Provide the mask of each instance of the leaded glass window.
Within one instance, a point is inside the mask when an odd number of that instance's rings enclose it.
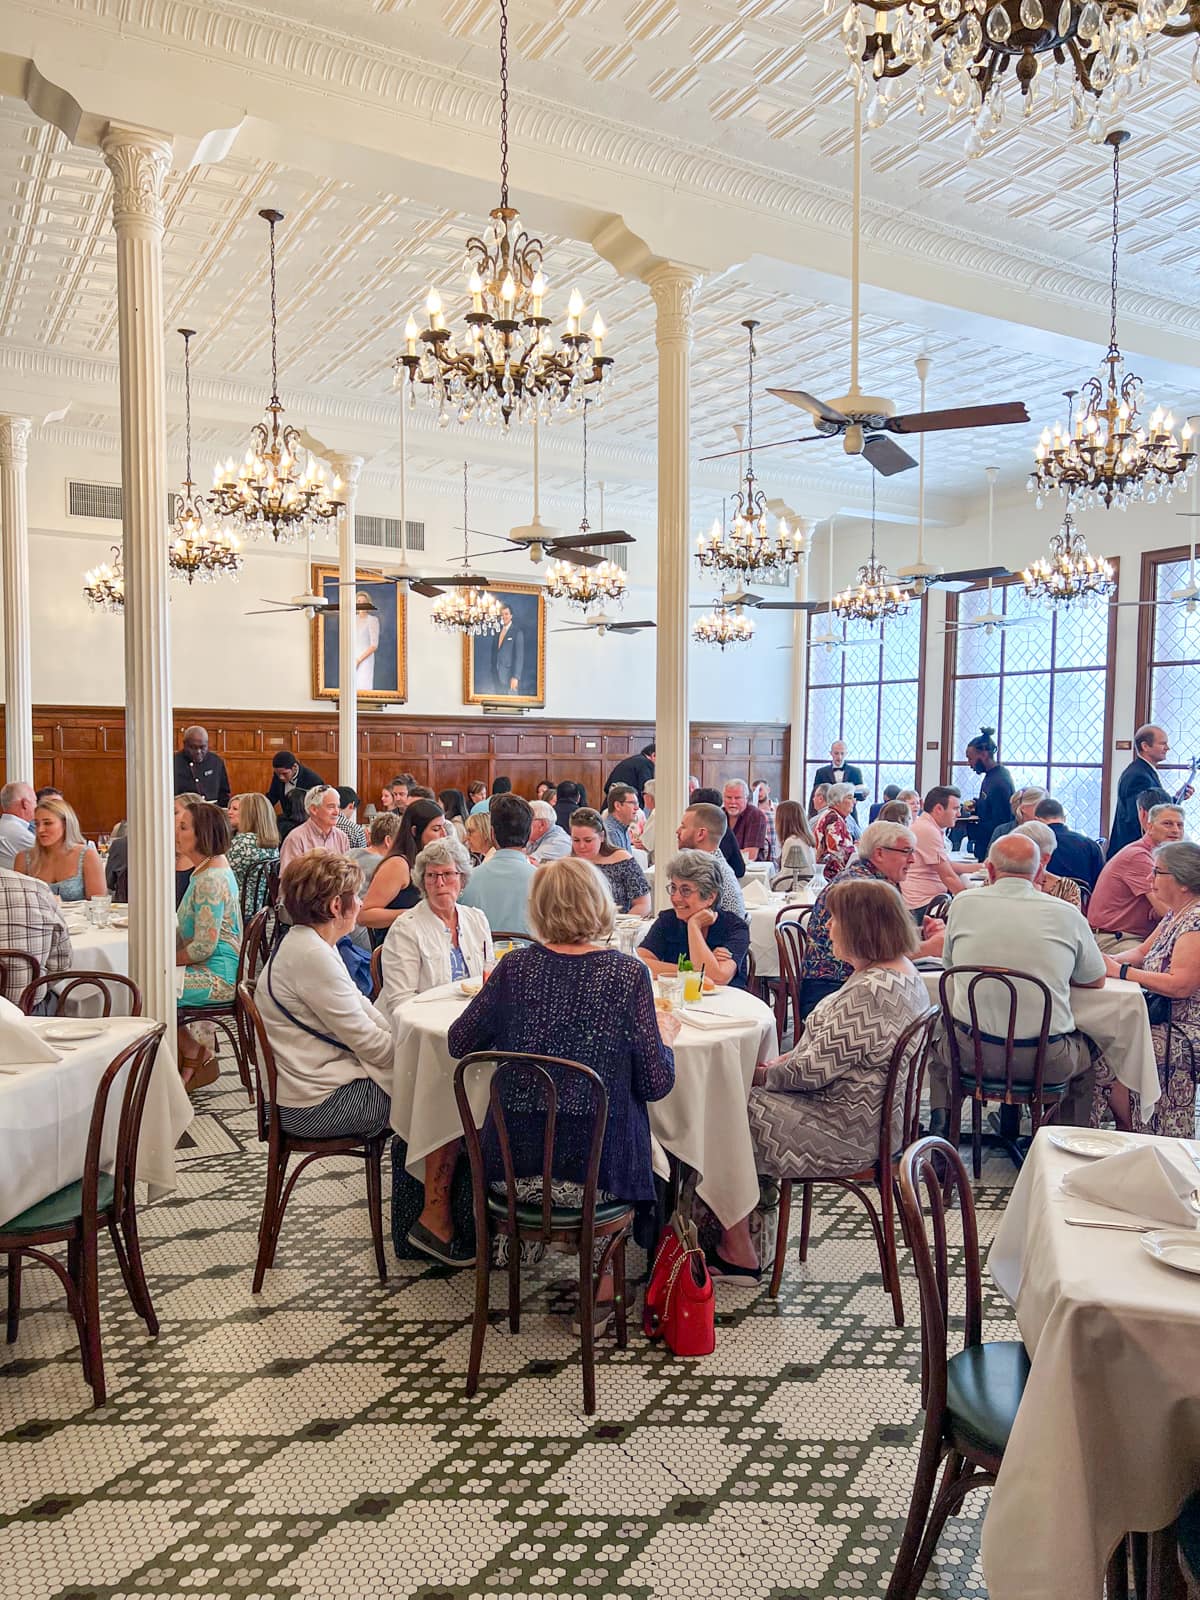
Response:
[[[1174,595],[1193,584],[1190,552],[1186,550],[1150,551],[1143,557],[1141,600],[1158,600],[1158,605],[1142,607],[1139,658],[1143,665],[1138,684],[1138,720],[1163,726],[1171,747],[1168,761],[1159,769],[1163,787],[1173,793],[1184,784],[1193,755],[1200,755],[1200,729],[1197,725],[1197,706],[1200,695],[1200,610],[1171,602]],[[1200,829],[1200,797],[1195,796],[1186,803],[1188,836],[1195,837]]]

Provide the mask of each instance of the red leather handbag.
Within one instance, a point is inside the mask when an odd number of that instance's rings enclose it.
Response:
[[[697,1356],[711,1354],[715,1347],[714,1290],[703,1253],[698,1244],[695,1227],[676,1213],[661,1237],[645,1299],[643,1325],[646,1336],[652,1340],[662,1339],[676,1356]]]

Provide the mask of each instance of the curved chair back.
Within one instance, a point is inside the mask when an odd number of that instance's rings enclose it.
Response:
[[[275,903],[270,902],[254,915],[245,929],[240,950],[237,978],[239,985],[243,982],[253,983],[257,980],[267,959],[273,954],[287,931]]]
[[[236,1009],[239,1035],[245,1059],[254,1075],[259,1113],[259,1136],[262,1141],[278,1139],[278,1113],[276,1103],[277,1069],[272,1047],[256,1002],[253,982],[242,981],[237,984]]]
[[[774,934],[779,966],[780,982],[798,1034],[800,1030],[800,997],[804,963],[807,951],[808,937],[804,923],[789,914],[789,908],[784,908],[776,916]],[[782,1014],[786,1020],[786,1008]]]
[[[18,1004],[25,991],[39,979],[41,972],[40,962],[28,952],[17,949],[0,949],[0,995],[14,997]]]
[[[166,1025],[158,1023],[116,1055],[102,1074],[94,1098],[83,1171],[81,1203],[85,1228],[96,1228],[98,1179],[100,1174],[103,1139],[112,1088],[122,1073],[127,1071],[122,1094],[111,1175],[114,1183],[113,1209],[119,1215],[134,1198],[138,1143],[147,1094],[159,1047]]]
[[[22,1011],[31,1015],[42,1003],[47,1007],[43,1015],[59,1015],[64,1011],[66,1001],[81,991],[89,999],[98,994],[100,1003],[99,1016],[106,1017],[112,1016],[114,997],[119,999],[128,1006],[121,1014],[139,1018],[143,1013],[143,1002],[139,986],[124,974],[70,969],[64,973],[46,974],[27,985],[20,997],[19,1004]]]
[[[940,1014],[939,1006],[931,1005],[902,1032],[891,1054],[881,1110],[878,1152],[879,1182],[890,1185],[899,1154],[918,1139],[921,1101],[930,1051]]]
[[[1052,998],[1046,983],[1032,974],[1015,969],[974,965],[948,967],[939,981],[939,996],[954,1077],[971,1087],[969,1091],[975,1099],[996,1098],[1009,1105],[1029,1099],[1036,1132],[1043,1092],[1046,1050],[1050,1030]],[[997,985],[1004,991],[1007,1002],[1007,1020],[1004,1035],[985,1035],[978,1018],[978,996],[981,985]],[[1041,1022],[1037,1035],[1017,1037],[1018,984],[1031,985],[1041,998]],[[962,1024],[957,1026],[950,1002],[950,987],[954,980],[965,985],[971,1047],[971,1073],[964,1073],[962,1061]],[[1015,1051],[1019,1047],[1036,1047],[1033,1071],[1014,1085]],[[983,1043],[992,1042],[1004,1048],[1003,1073],[984,1065]]]
[[[253,916],[267,905],[274,906],[278,900],[280,867],[277,854],[273,859],[263,859],[252,864],[247,870],[243,879],[240,894],[243,925],[248,925]]]
[[[926,914],[930,916],[944,921],[948,915],[952,902],[952,897],[948,894],[942,894],[931,901],[928,906]]]
[[[1078,877],[1067,877],[1065,881],[1075,884],[1079,889],[1082,912],[1086,915],[1093,890],[1093,886],[1086,880]]]
[[[371,991],[369,998],[373,1003],[381,994],[383,977],[382,970],[383,945],[379,945],[372,951],[370,963]]]
[[[466,1085],[468,1072],[491,1069],[487,1119],[494,1127],[502,1164],[507,1200],[507,1227],[514,1240],[518,1234],[516,1177],[505,1107],[506,1094],[523,1099],[526,1107],[540,1102],[544,1121],[541,1180],[542,1190],[540,1238],[548,1242],[552,1233],[552,1184],[561,1092],[571,1086],[565,1081],[561,1089],[555,1075],[568,1080],[575,1078],[586,1099],[591,1126],[588,1160],[583,1178],[581,1259],[590,1260],[600,1159],[607,1119],[608,1097],[604,1083],[594,1070],[576,1061],[527,1053],[472,1052],[460,1060],[455,1070],[454,1089],[471,1167],[478,1249],[486,1248],[488,1234],[487,1183],[480,1130],[476,1125]],[[532,1236],[526,1225],[525,1237]]]
[[[917,1279],[921,1309],[922,1391],[927,1427],[940,1429],[947,1396],[947,1362],[949,1353],[950,1287],[948,1216],[956,1209],[961,1222],[965,1291],[964,1350],[982,1342],[982,1293],[977,1228],[970,1182],[958,1151],[946,1141],[932,1136],[920,1140],[905,1151],[899,1165],[899,1195],[904,1236],[910,1250]]]

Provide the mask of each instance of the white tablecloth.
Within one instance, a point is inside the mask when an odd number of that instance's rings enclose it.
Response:
[[[1160,1097],[1161,1090],[1146,1006],[1140,987],[1132,982],[1109,977],[1102,989],[1075,988],[1071,992],[1072,1012],[1079,1030],[1093,1040],[1120,1082],[1140,1095],[1143,1116],[1147,1116]],[[937,1003],[940,972],[924,970],[923,976],[932,999]]]
[[[648,1106],[651,1130],[664,1147],[700,1174],[698,1192],[723,1223],[729,1224],[748,1214],[758,1201],[758,1184],[745,1104],[756,1063],[778,1053],[774,1020],[769,1008],[743,991],[725,989],[703,998],[701,1008],[752,1020],[756,1025],[702,1030],[685,1023],[675,1044],[676,1084],[668,1096]],[[454,989],[437,1000],[409,1000],[397,1014],[391,1125],[408,1143],[407,1170],[420,1178],[425,1155],[462,1134],[453,1089],[454,1062],[446,1045],[449,1026],[470,1003]],[[481,1122],[486,1108],[486,1086],[477,1075],[471,1087],[474,1113]]]
[[[989,1270],[1012,1304],[1033,1367],[982,1530],[982,1558],[990,1600],[1097,1600],[1104,1566],[1122,1534],[1165,1527],[1200,1481],[1200,1279],[1161,1265],[1144,1253],[1137,1234],[1069,1227],[1062,1219],[1068,1214],[1122,1220],[1116,1213],[1062,1194],[1059,1181],[1083,1162],[1056,1149],[1041,1130],[1019,1175],[990,1254]],[[1180,1140],[1157,1140],[1178,1158]]]
[[[747,911],[750,928],[750,944],[755,961],[757,977],[779,977],[778,950],[775,941],[776,918],[780,910],[789,904],[799,909],[813,904],[820,886],[799,887],[786,895],[771,895],[767,904],[763,906],[747,905]]]
[[[100,1036],[69,1049],[58,1043],[63,1060],[16,1069],[0,1067],[0,1221],[5,1221],[82,1175],[89,1126],[96,1089],[104,1070],[115,1055],[147,1029],[147,1019],[114,1018],[94,1020]],[[156,1191],[175,1185],[174,1146],[192,1118],[191,1106],[170,1056],[160,1052],[147,1094],[136,1173]],[[115,1089],[112,1095],[103,1154],[111,1157],[120,1098]],[[30,1019],[39,1030],[52,1026],[52,1019]]]

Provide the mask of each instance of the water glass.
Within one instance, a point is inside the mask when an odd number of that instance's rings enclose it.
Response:
[[[677,974],[664,974],[658,976],[655,981],[658,996],[665,1001],[670,1010],[676,1010],[681,1006],[683,995],[683,978]]]
[[[94,927],[104,927],[109,925],[112,903],[112,895],[106,894],[90,897],[88,904],[88,917]]]

